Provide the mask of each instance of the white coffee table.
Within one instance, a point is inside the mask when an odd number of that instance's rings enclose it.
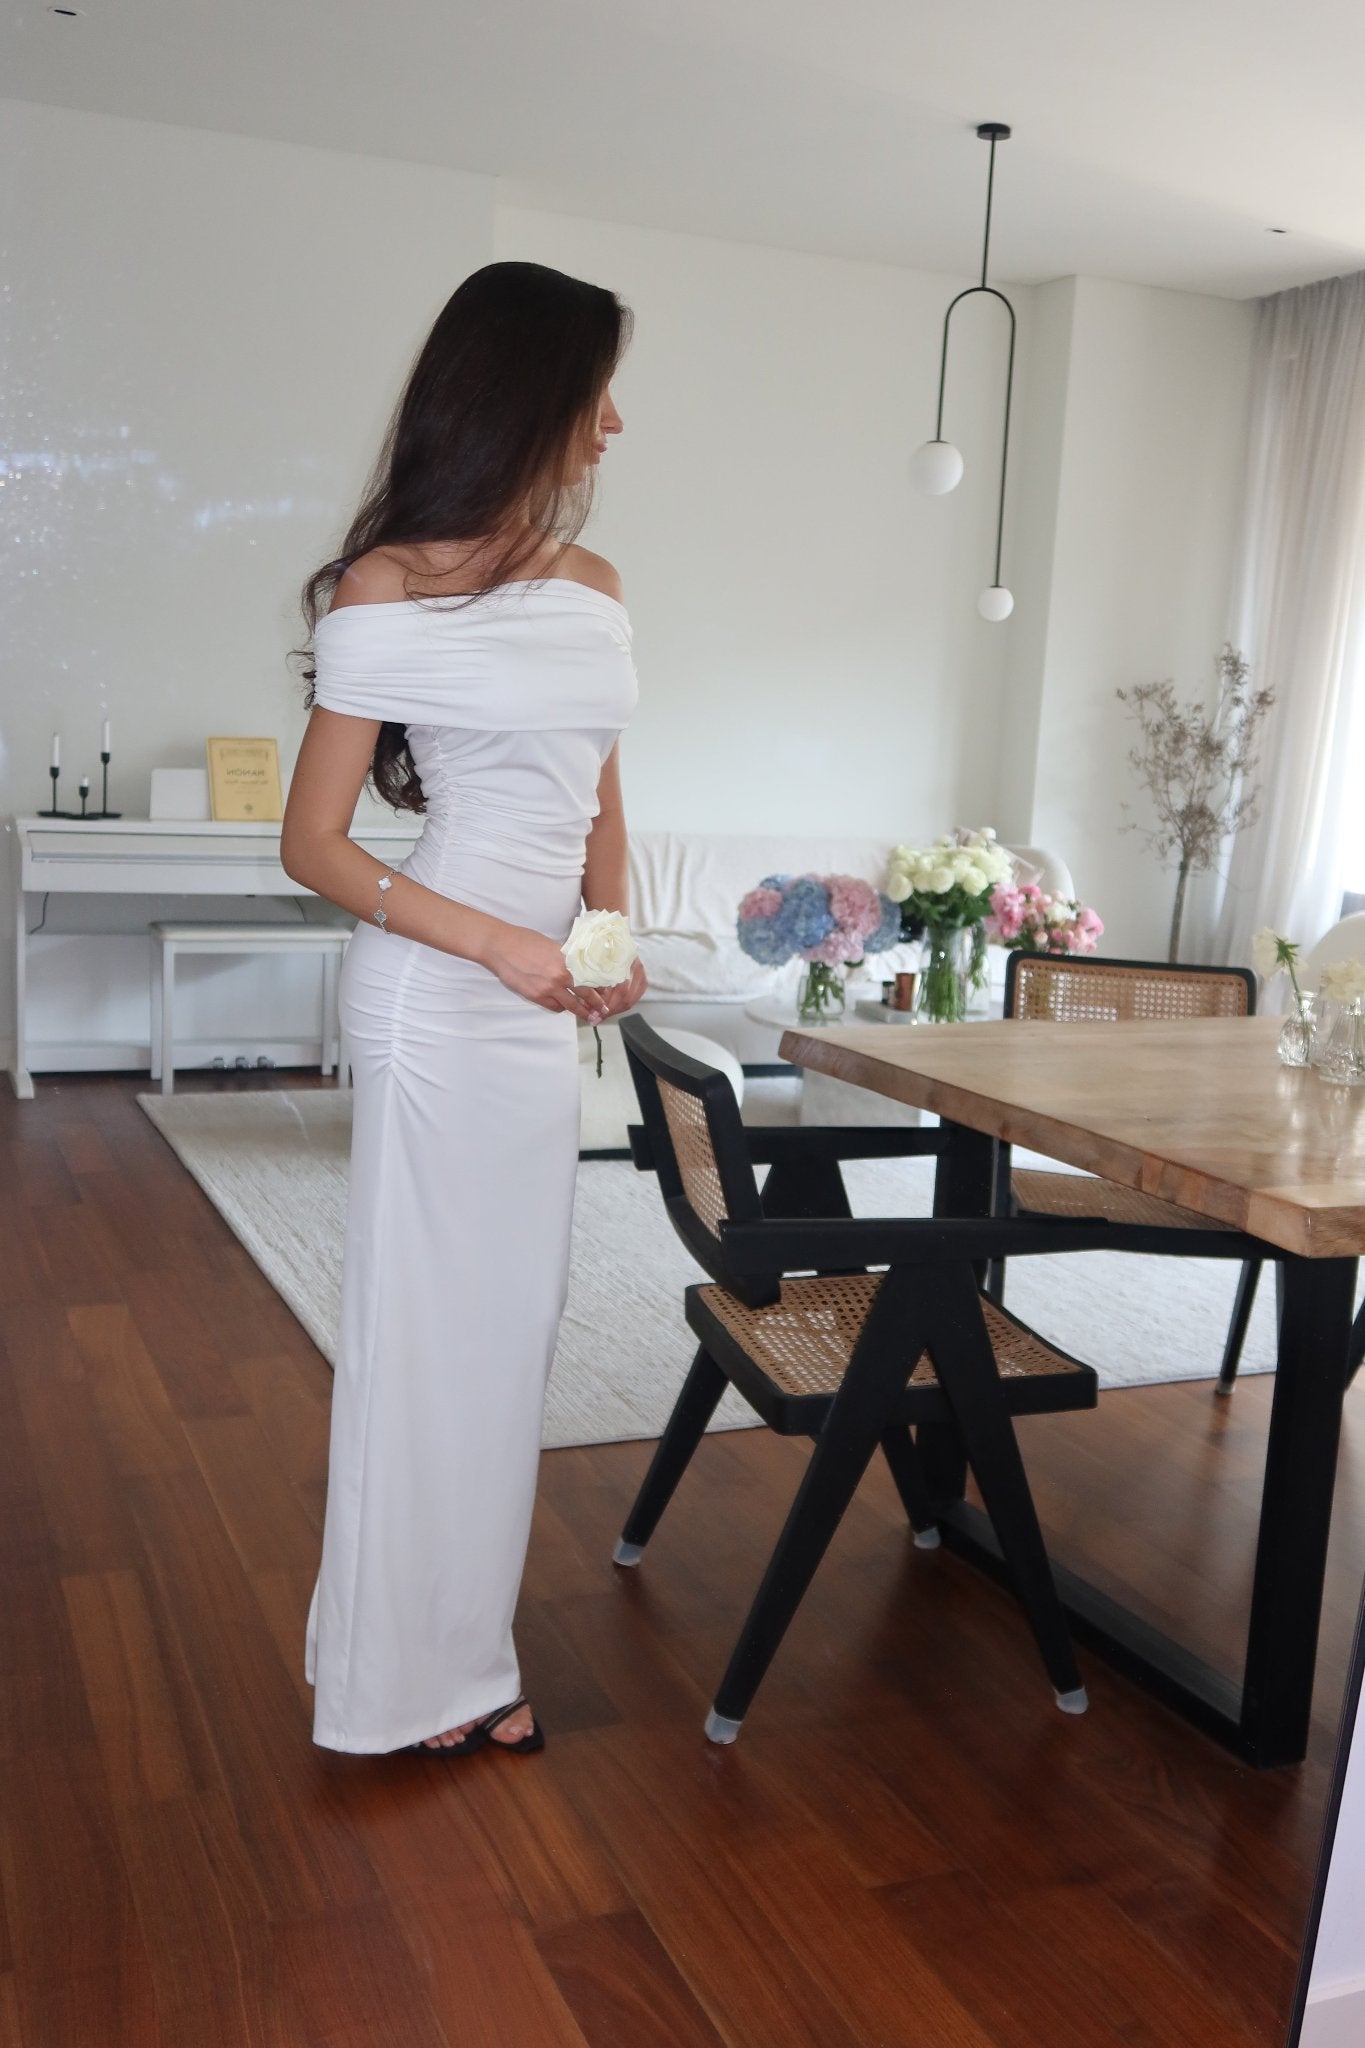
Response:
[[[917,1126],[924,1120],[921,1110],[808,1069],[803,1070],[798,1121],[802,1125],[834,1125]],[[844,1010],[821,1019],[800,1019],[794,998],[760,997],[745,1005],[745,1016],[780,1030],[877,1021],[870,1013],[883,1007],[866,998],[850,1002]],[[907,1013],[886,1012],[905,1028],[911,1024]]]

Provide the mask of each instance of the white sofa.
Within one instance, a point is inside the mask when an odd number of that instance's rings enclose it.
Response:
[[[630,835],[630,918],[650,984],[639,1013],[657,1026],[671,1025],[718,1040],[747,1065],[776,1063],[780,1030],[745,1017],[745,1004],[763,995],[794,994],[804,965],[798,958],[778,968],[764,968],[743,953],[736,935],[736,912],[742,896],[770,873],[848,873],[882,886],[892,842],[884,838],[813,835],[769,836],[643,831]],[[879,997],[881,980],[920,964],[918,944],[867,957],[862,978],[850,981],[850,992]],[[1064,862],[1038,848],[1012,847],[1022,879],[1036,879],[1046,889],[1073,894],[1073,882]],[[1003,985],[1004,950],[992,948],[992,983]]]

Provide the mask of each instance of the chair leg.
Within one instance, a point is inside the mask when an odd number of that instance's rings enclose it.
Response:
[[[975,1288],[968,1273],[943,1272],[930,1348],[942,1388],[956,1415],[971,1466],[1006,1565],[1011,1575],[1063,1712],[1082,1713],[1088,1704],[1009,1412]]]
[[[725,1374],[705,1350],[699,1347],[634,1503],[626,1519],[622,1535],[613,1552],[613,1561],[626,1566],[638,1563],[644,1546],[653,1532],[716,1407],[727,1383]]]
[[[888,1426],[888,1419],[924,1346],[922,1317],[916,1314],[911,1328],[911,1299],[893,1271],[883,1283],[827,1417],[704,1725],[707,1738],[719,1744],[735,1740],[743,1717],[823,1557],[836,1528]]]
[[[1258,1259],[1244,1261],[1240,1269],[1216,1392],[1226,1395],[1232,1391],[1239,1364],[1263,1262]]]
[[[916,1547],[930,1550],[939,1547],[941,1540],[931,1493],[910,1429],[902,1424],[883,1433],[881,1446],[911,1523]]]

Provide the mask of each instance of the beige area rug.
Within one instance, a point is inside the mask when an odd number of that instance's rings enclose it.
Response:
[[[583,1160],[579,1166],[569,1298],[547,1395],[543,1443],[546,1448],[656,1437],[662,1432],[694,1347],[680,1313],[682,1289],[703,1276],[666,1221],[655,1179],[625,1161]],[[349,1091],[140,1094],[140,1103],[329,1361],[335,1360],[351,1114]],[[1213,1376],[1218,1368],[1236,1274],[1231,1263],[1089,1253],[1060,1259],[1019,1260],[1009,1266],[1007,1305],[1040,1332],[1096,1367],[1106,1388]],[[928,1214],[932,1190],[933,1160],[850,1161],[845,1170],[851,1203],[858,1214]],[[1242,1370],[1267,1371],[1274,1361],[1273,1278],[1266,1270],[1248,1337]],[[729,1388],[712,1422],[714,1428],[757,1426],[753,1411]]]

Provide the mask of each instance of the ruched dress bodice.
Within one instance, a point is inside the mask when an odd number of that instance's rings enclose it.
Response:
[[[340,607],[318,621],[315,700],[324,709],[404,724],[427,806],[423,833],[402,871],[427,886],[497,915],[519,916],[526,891],[514,886],[511,901],[500,898],[499,865],[549,879],[581,877],[587,833],[597,812],[597,786],[602,766],[638,699],[629,619],[624,607],[602,591],[555,577],[536,584],[503,584],[456,608],[424,599]]]

